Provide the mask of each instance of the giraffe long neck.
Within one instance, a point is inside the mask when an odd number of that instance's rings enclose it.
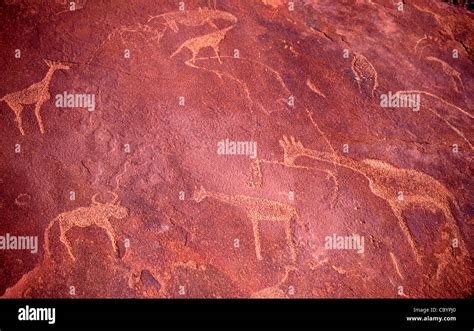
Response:
[[[207,192],[207,196],[231,205],[240,206],[234,197],[222,193],[216,192]]]
[[[322,161],[333,163],[340,166],[347,168],[365,175],[367,174],[367,166],[348,157],[331,154],[326,152],[322,152],[316,151],[311,150],[310,155],[315,159]]]
[[[360,162],[356,161],[351,158],[343,156],[337,156],[336,161],[337,164],[341,166],[345,167],[358,172],[364,175],[366,175],[368,170],[368,166]]]
[[[52,67],[50,67],[46,75],[42,81],[44,83],[45,87],[49,87],[49,85],[51,81],[53,75],[56,69]]]

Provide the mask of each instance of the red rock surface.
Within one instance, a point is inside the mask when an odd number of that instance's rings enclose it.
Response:
[[[69,11],[65,1],[8,0],[0,4],[1,125],[0,156],[0,234],[39,236],[39,252],[0,250],[0,295],[10,297],[464,297],[472,295],[473,142],[473,72],[474,24],[472,12],[440,1],[406,0],[401,12],[394,1],[296,1],[293,12],[286,1],[185,1],[186,13],[180,15],[175,1],[77,1],[76,11]],[[412,91],[422,97],[420,110],[380,107],[380,96],[389,92]],[[245,156],[220,156],[216,144],[222,139],[257,142],[258,161]],[[55,96],[64,92],[95,94],[95,110],[55,107]],[[365,237],[365,252],[325,249],[325,237],[355,234]],[[47,87],[17,93],[42,80],[49,69],[44,59],[56,69]],[[23,102],[22,136],[12,108],[20,109]],[[256,248],[252,223],[259,224],[260,260]],[[42,134],[33,108],[38,100],[44,129]],[[289,222],[291,239],[284,233]],[[293,96],[294,106],[286,103]],[[60,225],[65,233],[61,241]]]

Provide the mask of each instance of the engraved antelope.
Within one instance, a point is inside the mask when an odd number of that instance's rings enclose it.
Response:
[[[458,207],[455,198],[445,186],[427,174],[415,170],[399,168],[380,160],[368,159],[357,161],[350,158],[309,149],[305,147],[293,137],[284,136],[279,142],[284,151],[284,159],[286,164],[293,164],[298,157],[307,157],[312,159],[335,164],[352,170],[362,174],[368,181],[371,192],[386,201],[396,217],[403,232],[407,238],[417,262],[421,263],[422,256],[419,252],[413,236],[402,214],[411,205],[420,205],[432,212],[439,210],[443,212],[446,220],[446,225],[452,232],[453,236],[459,238],[461,251],[464,256],[468,256],[468,252],[461,239],[461,234],[449,206],[450,201],[454,206]],[[399,201],[397,195],[399,191],[406,193],[403,201]]]
[[[285,223],[285,229],[286,237],[291,254],[292,260],[295,261],[296,257],[295,249],[292,238],[291,225],[291,220],[299,221],[300,218],[298,210],[293,206],[276,201],[244,195],[238,195],[232,196],[221,193],[207,191],[201,186],[199,190],[196,189],[193,194],[193,199],[198,203],[209,197],[234,206],[244,209],[252,224],[255,244],[255,250],[257,259],[262,261],[259,227],[260,221],[275,221]]]
[[[72,246],[66,236],[67,236],[68,231],[75,227],[83,228],[95,225],[106,231],[107,235],[112,243],[114,253],[117,253],[116,242],[116,234],[109,220],[111,218],[124,219],[128,214],[128,210],[118,202],[118,197],[115,193],[111,192],[114,197],[111,202],[105,203],[98,202],[96,198],[98,194],[95,194],[92,198],[92,204],[88,207],[81,207],[74,210],[62,213],[50,222],[45,232],[45,249],[47,256],[51,256],[50,251],[49,233],[53,225],[58,221],[60,232],[60,240],[66,247],[69,254],[74,262],[76,259],[72,252]]]
[[[49,91],[49,86],[53,75],[56,70],[69,70],[70,67],[59,62],[53,62],[48,60],[44,60],[49,69],[44,78],[39,82],[33,84],[28,88],[18,91],[10,93],[1,98],[0,101],[5,101],[13,111],[15,114],[15,119],[18,128],[23,136],[25,133],[22,126],[22,121],[21,114],[25,105],[35,104],[34,112],[39,126],[40,131],[43,135],[45,131],[40,112],[41,106],[51,98]]]
[[[201,26],[207,23],[213,28],[217,28],[213,21],[222,20],[234,23],[233,24],[237,23],[237,18],[233,15],[227,12],[218,10],[214,10],[205,8],[199,8],[198,10],[180,11],[170,12],[150,17],[148,22],[158,18],[162,18],[165,20],[167,27],[174,31],[176,34],[179,30],[178,23],[190,27],[196,27]]]
[[[189,49],[192,53],[192,58],[186,61],[185,63],[190,66],[194,66],[196,58],[201,50],[202,49],[207,47],[211,47],[214,51],[218,59],[219,63],[222,63],[221,59],[219,55],[219,45],[225,37],[227,32],[235,26],[231,26],[208,34],[190,39],[184,42],[170,57],[171,59],[177,54],[185,47]]]

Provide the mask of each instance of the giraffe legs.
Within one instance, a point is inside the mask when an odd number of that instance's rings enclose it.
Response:
[[[21,135],[25,135],[25,133],[22,126],[22,121],[21,114],[23,110],[23,106],[20,104],[14,104],[8,103],[8,104],[14,112],[15,116],[15,121],[17,124],[17,126],[21,134]]]
[[[292,262],[296,260],[296,250],[293,241],[291,225],[292,218],[291,219],[285,220],[285,229],[286,239],[290,250]],[[263,259],[261,253],[261,246],[259,228],[259,221],[255,219],[251,219],[253,230],[255,244],[255,248],[256,256],[258,260],[262,260]]]
[[[261,251],[260,237],[259,230],[259,223],[257,219],[251,219],[253,230],[255,244],[255,248],[256,256],[258,260],[262,260]]]
[[[37,122],[39,126],[40,131],[43,135],[45,132],[44,127],[41,116],[40,112],[41,108],[42,104],[43,106],[44,101],[38,101],[35,106],[34,112],[37,120]]]

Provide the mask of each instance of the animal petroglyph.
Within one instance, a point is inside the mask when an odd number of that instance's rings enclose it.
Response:
[[[249,104],[257,106],[265,115],[269,116],[272,112],[267,111],[263,105],[258,101],[254,101],[251,96],[250,90],[247,84],[241,80],[234,76],[226,72],[210,69],[189,63],[189,60],[187,64],[195,68],[207,71],[215,74],[221,79],[224,77],[228,78],[241,86],[243,91],[245,94]],[[278,82],[281,87],[284,91],[280,94],[292,95],[292,94],[281,77],[280,73],[270,66],[260,61],[253,59],[241,57],[237,61],[243,61],[248,62],[252,64],[256,64],[264,68],[266,72],[271,72],[274,77]],[[209,57],[201,57],[194,59],[198,61],[213,59],[218,59],[218,56],[213,56]],[[227,58],[236,60],[233,56],[222,56],[221,54],[220,59]],[[283,99],[282,99],[286,106],[287,100]]]
[[[221,193],[208,191],[201,186],[200,189],[196,189],[193,194],[193,199],[198,203],[202,201],[206,198],[212,198],[217,200],[243,209],[246,213],[252,224],[255,244],[255,250],[257,259],[262,261],[260,238],[260,221],[270,221],[283,222],[285,226],[285,230],[287,242],[290,249],[292,260],[296,261],[296,252],[292,237],[292,232],[291,227],[292,221],[300,221],[299,211],[293,206],[272,200],[244,195],[238,195],[232,196]]]
[[[232,29],[235,26],[229,26],[229,27],[201,36],[189,39],[182,44],[169,58],[173,58],[176,54],[180,53],[183,48],[189,49],[192,53],[191,59],[187,60],[185,63],[190,66],[194,66],[196,58],[201,50],[202,49],[207,47],[211,47],[214,51],[218,59],[219,63],[222,63],[219,53],[219,45],[224,39],[228,31]]]
[[[188,27],[196,27],[201,26],[205,24],[209,24],[212,28],[217,28],[214,22],[222,20],[236,24],[238,19],[230,13],[224,11],[205,8],[199,8],[198,10],[178,11],[174,12],[170,12],[150,17],[148,21],[149,22],[159,18],[163,18],[166,22],[166,26],[172,30],[176,33],[179,32],[178,24],[184,25]]]
[[[53,225],[58,221],[60,232],[60,240],[66,247],[69,254],[73,261],[75,261],[75,257],[72,252],[72,246],[66,236],[68,231],[75,227],[83,228],[95,225],[105,230],[112,244],[113,249],[115,253],[117,252],[116,241],[116,234],[109,220],[112,217],[119,219],[125,218],[128,214],[128,210],[118,202],[118,197],[115,193],[111,192],[114,196],[114,198],[111,202],[103,203],[96,201],[97,193],[92,198],[92,203],[90,207],[81,207],[74,210],[62,213],[52,220],[46,229],[44,237],[46,256],[50,256],[51,254],[50,248],[49,233]]]
[[[358,84],[359,89],[360,91],[362,81],[368,81],[371,86],[371,93],[373,97],[375,92],[378,87],[378,74],[375,68],[367,58],[361,54],[355,52],[355,56],[353,58],[351,66],[352,71]]]
[[[442,103],[450,107],[447,109],[452,109],[474,120],[474,116],[457,106],[448,102],[435,94],[429,92],[418,90],[401,90],[403,91],[398,91],[393,95],[406,94],[423,94],[432,98],[437,101]],[[455,132],[464,139],[471,149],[474,149],[474,147],[469,140],[462,131],[449,121],[447,120],[445,116],[434,110],[433,108],[426,106],[426,102],[424,102],[425,107],[436,116],[444,122]]]
[[[460,90],[458,87],[458,82],[462,90],[464,90],[464,86],[461,77],[460,73],[449,65],[449,64],[442,60],[436,57],[429,56],[425,58],[427,59],[427,60],[435,62],[441,65],[444,72],[448,75],[449,75],[453,83],[455,89],[459,94]]]
[[[63,63],[44,60],[49,68],[44,78],[39,82],[33,84],[28,88],[18,91],[10,93],[1,98],[0,101],[5,101],[15,114],[15,119],[18,129],[23,136],[25,133],[22,126],[22,119],[21,114],[25,105],[35,104],[34,110],[41,134],[45,132],[40,112],[42,105],[50,99],[49,86],[54,73],[57,70],[68,70],[71,68]]]
[[[445,186],[427,174],[411,169],[398,168],[388,163],[373,159],[365,159],[359,162],[347,157],[339,156],[335,158],[333,154],[309,149],[304,147],[301,142],[297,141],[292,137],[288,138],[284,136],[282,140],[287,147],[284,156],[287,161],[293,163],[298,157],[307,157],[312,159],[330,163],[350,169],[361,174],[368,180],[370,190],[374,194],[387,202],[398,221],[400,226],[410,245],[417,262],[421,263],[422,256],[419,252],[413,236],[402,214],[412,205],[419,205],[433,212],[439,210],[444,214],[447,227],[451,230],[453,238],[458,238],[461,243],[462,237],[449,207],[451,203],[458,208],[455,198]],[[463,243],[459,245],[463,256],[468,256],[467,250]],[[403,201],[398,200],[397,191],[405,193]]]

